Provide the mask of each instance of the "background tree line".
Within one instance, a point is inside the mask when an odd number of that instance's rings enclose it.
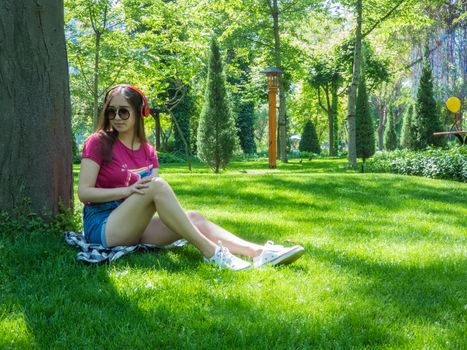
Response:
[[[160,151],[176,151],[183,156],[185,147],[182,138],[186,139],[191,153],[196,151],[196,129],[204,95],[209,38],[218,37],[225,64],[228,89],[236,120],[241,149],[245,154],[265,150],[264,124],[266,100],[265,79],[260,71],[269,66],[279,66],[284,70],[279,97],[278,148],[293,134],[301,134],[307,121],[313,120],[321,143],[325,141],[330,155],[335,155],[349,144],[348,97],[355,83],[354,61],[356,53],[356,29],[359,1],[268,1],[264,0],[216,2],[178,0],[174,1],[143,1],[80,0],[65,2],[68,45],[73,103],[73,126],[80,143],[95,123],[97,106],[104,91],[116,81],[129,81],[140,86],[147,92],[158,115],[155,121],[160,134],[152,136]],[[436,1],[429,3],[412,0],[398,1],[374,0],[361,2],[361,38],[359,63],[364,69],[378,149],[384,149],[384,136],[387,124],[395,128],[397,147],[400,143],[403,116],[415,102],[423,64],[424,49],[428,43],[429,59],[433,68],[435,98],[439,104],[451,93],[464,100],[466,79],[466,39],[465,1]],[[444,112],[443,124],[448,124],[449,120]],[[176,125],[176,120],[180,123],[181,136]],[[279,149],[281,160],[287,161]]]
[[[103,94],[114,83],[128,82],[141,87],[149,96],[153,119],[147,125],[151,140],[161,153],[174,151],[185,158],[197,152],[197,131],[205,94],[210,39],[214,37],[218,40],[226,77],[226,89],[236,125],[241,150],[245,153],[265,152],[267,143],[266,128],[266,82],[262,70],[274,65],[285,71],[280,80],[277,133],[280,159],[286,163],[290,135],[302,133],[306,124],[312,121],[318,139],[327,154],[335,155],[348,151],[350,163],[355,164],[357,153],[358,131],[355,127],[355,120],[363,109],[358,107],[359,85],[367,87],[368,109],[377,149],[384,149],[385,132],[389,149],[401,146],[401,131],[404,115],[419,123],[424,110],[442,121],[437,127],[446,129],[452,122],[441,103],[450,95],[457,95],[463,103],[461,119],[465,111],[467,45],[466,2],[459,0],[435,0],[428,3],[420,0],[343,0],[339,1],[299,0],[233,0],[227,1],[189,0],[66,0],[49,7],[51,1],[41,0],[24,9],[10,1],[2,2],[2,17],[3,28],[18,28],[17,50],[10,30],[2,32],[1,62],[5,62],[2,75],[2,102],[16,115],[12,100],[29,100],[19,96],[20,85],[27,81],[24,71],[39,82],[39,59],[26,62],[18,56],[22,49],[22,57],[40,57],[47,68],[51,63],[43,56],[57,51],[57,59],[68,59],[68,71],[55,72],[58,86],[70,86],[70,94],[64,97],[64,107],[56,107],[66,115],[71,102],[71,129],[79,145],[93,131]],[[30,10],[30,17],[38,20],[38,27],[44,29],[43,37],[31,38],[25,19],[25,10]],[[419,107],[420,87],[432,84],[429,109]],[[65,28],[66,55],[48,42],[62,42],[51,34],[61,28]],[[2,141],[2,163],[9,172],[16,168],[8,156],[10,143]],[[13,123],[2,113],[4,125],[30,139],[23,123]],[[2,198],[11,198],[6,181],[2,186]],[[43,41],[44,48],[30,44]],[[39,115],[58,114],[40,110]],[[59,20],[42,20],[56,15]],[[55,127],[67,131],[67,125]],[[65,131],[63,142],[69,142]],[[35,91],[46,89],[41,84]],[[31,100],[30,105],[42,104]],[[53,159],[52,151],[47,157]]]

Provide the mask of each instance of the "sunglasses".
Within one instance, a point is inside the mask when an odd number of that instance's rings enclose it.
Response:
[[[128,108],[124,107],[116,108],[110,107],[106,110],[105,114],[108,119],[111,120],[115,119],[117,115],[117,113],[122,120],[127,120],[130,116],[130,111]]]

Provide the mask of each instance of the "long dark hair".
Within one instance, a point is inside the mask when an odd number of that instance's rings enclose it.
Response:
[[[143,103],[143,99],[141,95],[133,89],[123,86],[117,86],[110,89],[106,95],[104,100],[104,104],[100,115],[98,125],[95,132],[99,134],[99,138],[101,143],[101,155],[104,162],[110,162],[112,159],[112,151],[115,141],[118,136],[118,131],[112,128],[109,120],[106,115],[106,111],[114,94],[121,94],[129,103],[135,112],[135,127],[132,142],[132,149],[135,140],[137,137],[142,145],[148,142],[145,134],[143,118],[141,111]]]

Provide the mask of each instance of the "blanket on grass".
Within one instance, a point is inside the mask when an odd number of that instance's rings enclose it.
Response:
[[[162,246],[158,246],[149,244],[139,244],[131,246],[117,246],[109,248],[106,248],[99,244],[94,244],[88,243],[86,239],[82,233],[74,232],[65,232],[64,234],[66,243],[81,250],[76,255],[77,260],[93,264],[105,262],[111,262],[127,254],[139,251],[152,251],[162,249],[167,249],[184,246],[188,243],[185,239],[178,240],[171,244]]]

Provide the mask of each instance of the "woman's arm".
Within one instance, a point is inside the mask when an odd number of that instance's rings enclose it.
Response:
[[[147,183],[150,181],[150,178],[142,179],[132,185],[127,187],[111,188],[96,188],[95,185],[98,173],[99,173],[100,167],[96,162],[88,158],[82,158],[78,187],[78,197],[83,202],[89,202],[100,203],[125,198],[134,193],[144,194],[140,189],[148,187]]]

